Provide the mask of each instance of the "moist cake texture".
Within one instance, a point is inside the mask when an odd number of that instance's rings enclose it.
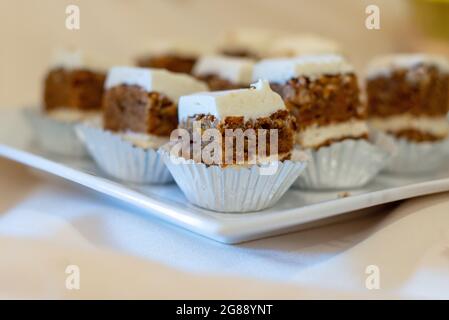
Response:
[[[83,69],[69,70],[62,68],[52,69],[47,75],[44,84],[44,105],[47,112],[60,108],[77,109],[84,111],[100,110],[102,101],[103,89],[105,77],[104,73]]]
[[[248,88],[252,80],[252,72],[254,63],[252,59],[221,56],[204,56],[199,59],[194,68],[193,73],[196,77],[206,82],[208,84],[210,91],[218,91],[242,88]]]
[[[190,74],[197,60],[197,58],[193,56],[184,56],[173,54],[162,54],[158,55],[149,55],[137,58],[137,65],[140,67],[152,68],[163,69],[174,72]]]
[[[274,40],[267,52],[267,57],[295,57],[307,55],[334,54],[339,54],[343,52],[339,44],[332,40],[311,34],[297,34],[299,35],[294,35],[279,37],[278,39]]]
[[[103,124],[105,129],[117,132],[141,133],[151,135],[168,137],[173,130],[177,128],[178,123],[177,112],[177,103],[181,95],[208,90],[204,84],[187,75],[173,73],[163,70],[123,67],[115,67],[110,70],[106,82],[106,90],[103,102]]]
[[[240,158],[247,162],[250,158],[248,149],[249,141],[245,136],[244,148],[241,150],[237,149],[236,136],[228,136],[233,141],[232,150],[226,151],[225,144],[227,133],[231,135],[240,129],[244,132],[249,129],[253,129],[258,157],[263,159],[271,155],[277,155],[280,160],[290,159],[294,143],[295,121],[286,108],[280,96],[271,90],[268,83],[261,81],[249,89],[233,90],[198,94],[182,97],[180,101],[179,112],[179,127],[188,130],[193,138],[194,123],[196,122],[202,132],[208,129],[217,129],[221,137],[223,163],[229,164],[229,158],[235,164]],[[261,138],[263,134],[266,142],[266,149],[264,154],[259,153],[259,142]],[[271,141],[269,129],[277,129],[277,142]],[[202,149],[212,141],[202,141]],[[277,143],[277,150],[272,149],[273,143]]]
[[[169,136],[172,131],[176,129],[177,125],[177,108],[176,103],[166,96],[158,92],[148,92],[136,85],[118,85],[108,90],[105,95],[104,102],[104,128],[108,130],[120,132],[130,131],[140,133],[145,133],[158,136]]]
[[[50,112],[60,109],[64,109],[73,112],[75,111],[80,112],[99,111],[101,108],[103,89],[106,73],[101,70],[106,70],[105,61],[96,60],[81,51],[77,50],[72,51],[68,50],[58,50],[54,52],[50,69],[46,75],[44,82],[43,103],[45,112]]]
[[[276,35],[272,30],[268,30],[253,28],[242,28],[228,31],[223,37],[220,52],[224,55],[234,57],[258,59],[262,58]]]
[[[449,65],[445,59],[437,56],[412,54],[410,55],[397,55],[381,57],[373,61],[369,68],[366,86],[367,90],[369,124],[373,127],[400,138],[416,142],[436,141],[446,138],[449,132],[449,124],[446,116],[449,106]]]
[[[240,89],[245,88],[250,86],[248,85],[238,84],[234,83],[215,74],[211,74],[210,73],[199,76],[197,76],[198,79],[204,82],[208,85],[210,91],[220,91],[227,90]]]
[[[324,55],[322,56],[306,56],[301,58],[285,59],[272,59],[262,60],[255,68],[254,77],[268,79],[271,83],[271,87],[282,96],[287,108],[296,119],[296,143],[305,148],[317,149],[349,138],[354,139],[368,139],[368,130],[366,122],[366,111],[359,98],[360,92],[356,76],[351,67],[343,58],[333,55]]]
[[[146,53],[137,58],[136,61],[137,66],[147,68],[164,69],[173,72],[191,74],[194,66],[199,56],[206,54],[212,50],[203,42],[199,43],[186,40],[180,40],[178,41],[154,41],[150,47],[146,49]]]

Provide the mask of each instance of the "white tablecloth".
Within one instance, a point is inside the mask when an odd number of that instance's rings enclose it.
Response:
[[[407,201],[395,207],[348,221],[309,230],[232,246],[218,243],[168,225],[101,195],[59,179],[33,173],[25,167],[0,158],[0,297],[7,298],[449,298],[449,193],[440,194]],[[69,276],[65,272],[68,265],[79,266],[80,284],[79,290],[66,288],[66,281]],[[378,271],[379,289],[368,289],[366,283],[372,281]]]

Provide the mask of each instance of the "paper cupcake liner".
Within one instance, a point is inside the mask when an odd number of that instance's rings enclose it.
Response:
[[[287,161],[272,163],[271,169],[260,165],[253,165],[249,167],[240,167],[234,166],[225,168],[215,165],[208,166],[202,163],[198,163],[171,155],[166,149],[162,148],[158,151],[163,157],[165,163],[176,182],[188,200],[195,205],[207,209],[222,212],[243,212],[258,211],[273,206],[285,193],[305,168],[307,162],[301,161]]]
[[[376,134],[387,136],[394,144],[397,150],[395,155],[390,160],[385,168],[385,172],[405,174],[410,174],[423,173],[433,171],[441,167],[447,158],[447,151],[449,146],[448,139],[440,142],[431,142],[417,143],[409,141],[403,138],[399,139],[393,136],[380,133]]]
[[[156,149],[150,148],[146,149],[135,146],[130,142],[123,139],[121,136],[89,124],[81,124],[76,127],[77,134],[84,143],[90,154],[100,169],[110,176],[121,181],[139,184],[161,184],[170,182],[173,180],[170,174]]]
[[[59,121],[49,117],[37,110],[31,109],[25,109],[23,114],[33,130],[35,139],[40,146],[47,151],[56,154],[71,157],[87,157],[88,153],[81,141],[78,138],[75,131],[75,127],[77,123]]]
[[[446,139],[444,143],[443,150],[444,148],[444,152],[446,156],[446,159],[448,159],[449,155],[449,139]]]
[[[337,189],[348,189],[362,187],[371,181],[387,164],[388,159],[392,156],[392,151],[375,144],[362,139],[348,139],[341,142],[334,143],[326,147],[322,147],[317,150],[304,149],[310,160],[304,173],[299,177],[293,186],[304,189],[322,189],[326,190]]]

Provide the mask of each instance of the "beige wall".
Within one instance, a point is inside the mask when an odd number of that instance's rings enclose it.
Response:
[[[120,60],[134,55],[145,43],[153,38],[170,37],[168,38],[191,37],[212,41],[218,37],[224,29],[232,27],[256,27],[273,28],[288,32],[314,32],[334,38],[342,42],[356,66],[362,66],[367,59],[378,53],[394,50],[407,49],[412,41],[413,30],[409,26],[406,3],[401,0],[364,1],[359,0],[187,0],[40,0],[0,0],[1,69],[0,88],[0,107],[39,103],[41,80],[46,68],[53,47],[67,45],[77,46],[88,51],[95,51]],[[373,3],[379,5],[381,10],[381,30],[369,31],[364,27],[365,13],[365,5]],[[65,6],[71,3],[80,5],[81,14],[81,29],[77,31],[70,31],[65,28]]]

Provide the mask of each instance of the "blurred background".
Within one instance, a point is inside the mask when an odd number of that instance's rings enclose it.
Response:
[[[209,43],[216,42],[226,29],[246,27],[270,29],[287,33],[313,33],[339,41],[357,69],[362,70],[366,62],[375,55],[391,52],[419,51],[449,54],[449,0],[236,0],[70,0],[0,0],[0,33],[1,37],[0,62],[0,107],[31,105],[40,103],[42,79],[49,64],[52,51],[55,47],[72,46],[107,57],[116,61],[131,61],[155,40],[188,38]],[[81,30],[71,31],[65,28],[66,8],[70,3],[80,6],[81,20]],[[365,26],[365,7],[372,3],[380,8],[380,30],[368,30]]]

